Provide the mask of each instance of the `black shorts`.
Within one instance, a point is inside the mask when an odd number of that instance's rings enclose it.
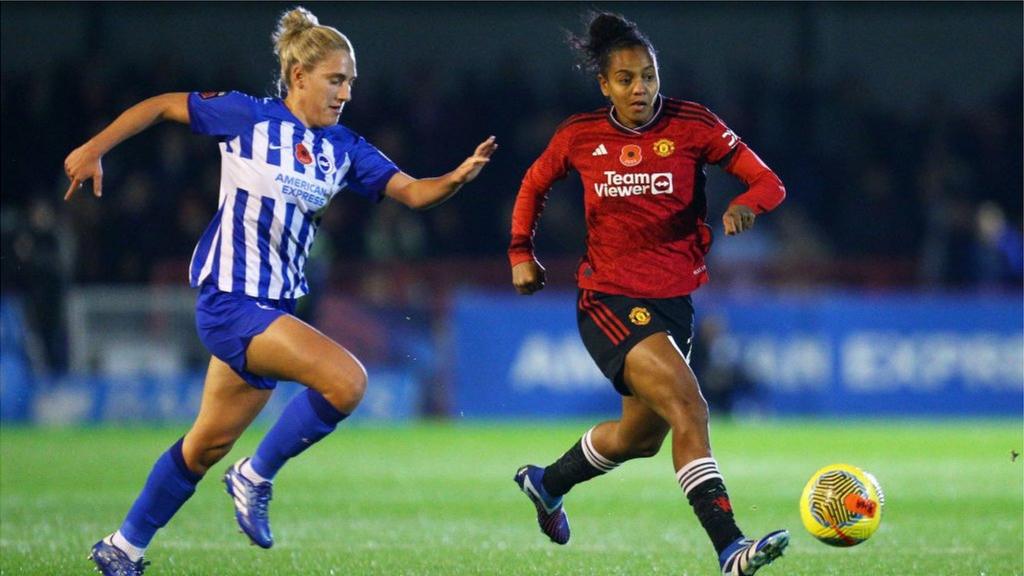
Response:
[[[578,326],[584,345],[598,366],[620,394],[627,396],[632,395],[623,379],[623,370],[626,356],[631,348],[648,336],[660,332],[668,332],[685,357],[689,358],[693,329],[694,311],[690,295],[661,299],[634,298],[582,289],[578,292],[577,311]]]

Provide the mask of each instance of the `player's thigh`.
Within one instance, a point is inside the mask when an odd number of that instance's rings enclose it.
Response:
[[[246,352],[246,369],[254,373],[280,380],[296,381],[326,394],[338,387],[357,388],[360,395],[366,381],[366,372],[361,363],[346,349],[313,327],[291,315],[283,315],[273,322],[260,334],[252,338]]]
[[[682,352],[666,332],[659,332],[649,336],[634,346],[627,354],[623,374],[623,379],[634,395],[653,411],[670,423],[680,416],[699,416],[701,412],[706,413],[706,404],[700,392],[696,377],[685,360]]]
[[[196,462],[203,459],[198,457],[212,450],[222,450],[229,449],[251,423],[269,400],[272,390],[266,390],[253,388],[225,363],[216,357],[212,357],[207,371],[199,413],[192,427],[186,435],[183,447],[187,462]]]

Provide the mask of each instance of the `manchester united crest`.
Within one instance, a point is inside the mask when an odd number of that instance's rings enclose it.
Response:
[[[626,167],[630,167],[638,165],[642,160],[642,150],[638,145],[630,144],[623,147],[621,150],[619,161]]]
[[[644,307],[634,307],[629,314],[629,320],[634,324],[640,326],[646,325],[651,321],[651,316],[648,310]]]
[[[668,139],[663,138],[655,142],[653,145],[654,152],[661,157],[668,157],[675,151],[675,145],[673,141]]]

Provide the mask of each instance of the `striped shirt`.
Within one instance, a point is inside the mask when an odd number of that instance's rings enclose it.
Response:
[[[303,268],[324,211],[334,195],[346,188],[369,198],[380,200],[387,182],[399,169],[383,154],[357,134],[340,125],[316,129],[306,128],[277,97],[261,99],[237,92],[190,93],[188,103],[192,131],[218,137],[222,163],[218,210],[195,248],[190,265],[190,283],[194,288],[211,281],[221,291],[277,300],[298,298],[309,291]]]

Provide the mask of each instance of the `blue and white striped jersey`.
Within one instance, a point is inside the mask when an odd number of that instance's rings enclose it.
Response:
[[[380,200],[388,180],[400,169],[366,140],[341,125],[318,129],[307,129],[278,98],[259,99],[239,92],[190,93],[188,103],[192,131],[218,137],[222,162],[219,208],[194,250],[190,267],[190,284],[196,288],[205,281],[214,282],[219,290],[272,299],[295,299],[309,292],[303,268],[324,210],[335,194],[347,187],[361,195]]]

